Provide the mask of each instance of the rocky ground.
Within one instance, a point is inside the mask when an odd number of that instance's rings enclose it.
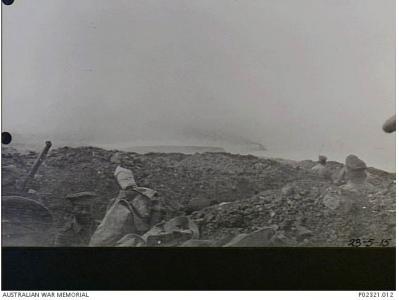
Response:
[[[184,213],[191,216],[200,228],[201,239],[212,240],[216,246],[224,245],[238,235],[255,233],[266,229],[273,231],[273,245],[290,246],[348,246],[351,239],[382,241],[391,238],[390,245],[395,245],[395,174],[368,167],[368,187],[363,191],[361,199],[353,204],[349,210],[327,208],[322,200],[326,197],[340,197],[337,187],[327,180],[320,178],[309,170],[316,163],[312,161],[297,162],[274,159],[266,159],[248,155],[236,155],[225,153],[182,154],[178,153],[155,153],[141,154],[116,151],[109,151],[92,147],[81,147],[77,148],[63,147],[51,151],[29,187],[38,199],[50,209],[56,222],[56,228],[60,228],[65,222],[65,216],[69,208],[65,198],[67,194],[86,191],[95,192],[97,196],[93,203],[95,219],[103,218],[108,201],[117,195],[118,187],[112,174],[119,163],[132,170],[139,185],[152,188],[160,192],[171,212],[171,216]],[[2,166],[13,166],[23,174],[27,173],[38,155],[36,152],[20,153],[10,148],[3,148],[2,159]],[[8,171],[3,169],[3,193],[14,194],[13,188],[4,184]],[[339,162],[329,162],[328,167],[334,175],[342,166]]]

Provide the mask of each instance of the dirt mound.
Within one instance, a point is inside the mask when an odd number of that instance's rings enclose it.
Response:
[[[324,230],[329,226],[324,212],[325,208],[317,200],[330,183],[318,177],[308,169],[315,163],[307,161],[305,167],[300,164],[289,164],[282,161],[260,158],[249,155],[235,155],[227,153],[203,153],[199,154],[161,153],[140,154],[131,152],[111,151],[93,147],[81,147],[77,148],[63,147],[51,151],[28,188],[37,191],[37,196],[53,213],[57,226],[62,226],[69,208],[65,198],[68,194],[86,191],[95,192],[98,196],[94,201],[94,216],[97,220],[102,218],[109,200],[117,195],[118,188],[113,175],[115,169],[119,164],[133,171],[138,185],[151,188],[158,191],[172,210],[191,213],[196,222],[201,226],[202,239],[216,240],[219,244],[237,234],[250,232],[267,225],[274,225],[284,230],[288,238],[294,238],[297,243],[324,244],[330,236]],[[370,197],[376,199],[394,199],[395,193],[394,175],[374,169],[370,171],[373,182],[381,188]],[[26,174],[36,159],[38,153],[30,152],[22,154],[15,151],[8,151],[3,154],[3,166],[14,166]],[[300,226],[307,228],[312,232],[312,238],[297,239],[299,229],[305,232]],[[332,167],[338,169],[343,165],[336,163]],[[292,222],[295,230],[287,230]],[[13,190],[8,187],[7,194],[13,194]],[[369,220],[373,220],[382,216],[377,215]],[[338,222],[331,218],[331,222]],[[288,182],[294,187],[289,187]]]
[[[352,205],[351,210],[346,212],[340,209],[332,210],[324,205],[322,199],[331,189],[336,190],[340,187],[332,187],[330,183],[313,180],[300,180],[291,182],[281,189],[268,190],[246,199],[230,203],[221,203],[193,213],[191,218],[200,225],[201,238],[220,241],[220,245],[239,234],[253,232],[266,226],[274,227],[275,231],[284,238],[284,246],[348,246],[351,239],[358,239],[365,241],[372,239],[377,243],[384,239],[391,239],[390,245],[395,245],[395,186],[392,185],[377,192],[375,187],[362,192],[363,198]]]

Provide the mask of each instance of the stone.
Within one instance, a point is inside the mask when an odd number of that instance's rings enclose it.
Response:
[[[312,168],[311,171],[318,175],[321,178],[330,180],[332,176],[330,172],[325,165],[318,164]]]
[[[365,162],[360,159],[355,155],[351,154],[346,157],[345,164],[348,169],[355,170],[363,170],[367,168]]]
[[[71,201],[78,201],[84,199],[96,197],[97,195],[96,193],[87,191],[82,192],[69,194],[65,198]]]
[[[122,160],[121,153],[117,152],[113,154],[110,158],[110,162],[117,164],[121,164],[122,162]]]
[[[290,196],[294,193],[294,188],[292,184],[290,183],[287,184],[283,187],[281,191],[282,195],[287,196],[285,197]]]
[[[332,210],[334,210],[338,208],[340,204],[340,199],[335,195],[330,194],[326,194],[323,198],[322,203],[328,208]]]
[[[145,246],[145,240],[140,236],[136,234],[127,234],[118,241],[115,245],[115,247],[141,247]]]
[[[192,239],[187,241],[186,241],[179,246],[182,247],[211,247],[216,246],[216,242],[211,240],[200,240]]]
[[[328,188],[327,188],[323,196],[322,197],[322,202],[325,206],[331,210],[335,210],[339,208],[346,200],[344,196],[343,197],[343,193],[346,194],[342,188],[340,187],[336,187],[332,186]]]
[[[266,227],[261,229],[260,229],[248,234],[243,233],[238,235],[231,240],[231,241],[224,245],[224,247],[264,247],[271,246],[272,244],[271,240],[272,238],[275,234],[275,230],[271,227]]]
[[[303,226],[298,225],[296,228],[296,233],[297,239],[298,241],[302,241],[306,239],[311,237],[313,234],[314,233],[310,230]]]
[[[288,246],[296,244],[295,242],[291,240],[282,232],[278,232],[271,238],[269,246],[278,247]]]
[[[193,198],[188,202],[188,203],[185,209],[187,210],[185,211],[191,212],[200,210],[211,205],[211,200],[209,199],[197,197]]]

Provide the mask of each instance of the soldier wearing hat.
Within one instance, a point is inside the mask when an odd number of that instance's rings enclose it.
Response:
[[[327,162],[327,157],[323,155],[319,155],[318,162],[311,170],[316,173],[322,178],[326,179],[330,179],[331,177],[331,175],[327,168],[326,164]]]
[[[80,193],[70,194],[66,196],[66,200],[69,201],[71,209],[67,222],[56,236],[54,246],[87,246],[94,229],[94,220],[92,216],[92,201],[96,196],[96,194],[91,192],[82,192]]]

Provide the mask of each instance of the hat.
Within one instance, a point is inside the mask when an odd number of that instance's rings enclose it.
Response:
[[[137,187],[137,185],[135,181],[133,173],[131,170],[118,166],[115,171],[114,174],[115,177],[120,187],[124,190],[128,187]]]
[[[327,161],[327,157],[323,155],[319,155],[318,159],[320,163],[321,162],[326,162]]]
[[[345,164],[347,168],[353,170],[357,170],[366,169],[367,167],[365,163],[365,162],[360,159],[355,155],[351,154],[352,155],[348,155],[345,161]]]

